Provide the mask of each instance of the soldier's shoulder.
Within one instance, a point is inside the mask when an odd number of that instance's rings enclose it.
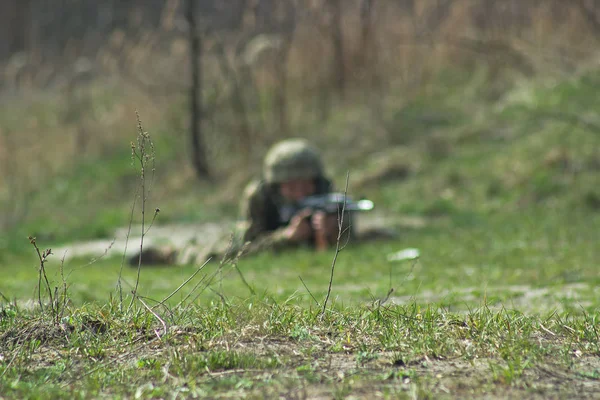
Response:
[[[249,182],[244,189],[242,197],[248,200],[264,196],[266,192],[265,182],[258,179],[256,179]]]
[[[268,197],[266,183],[261,180],[253,180],[247,184],[243,192],[240,202],[240,210],[241,214],[246,216],[252,214],[260,213],[267,202]]]

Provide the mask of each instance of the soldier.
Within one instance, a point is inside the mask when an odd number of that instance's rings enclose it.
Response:
[[[322,162],[318,151],[303,139],[290,139],[278,143],[269,150],[264,161],[262,179],[249,183],[245,190],[241,205],[241,214],[244,219],[243,242],[250,242],[251,249],[267,248],[278,249],[289,246],[306,245],[322,250],[335,243],[339,232],[338,215],[329,215],[319,211],[314,213],[309,210],[301,210],[294,215],[286,215],[296,209],[295,204],[307,196],[325,194],[332,191],[332,184],[325,176]],[[344,230],[348,227],[349,217],[345,216]]]
[[[247,254],[267,249],[276,250],[297,246],[308,246],[321,251],[336,243],[339,231],[338,215],[327,214],[321,211],[301,210],[295,212],[297,202],[308,196],[330,193],[333,188],[330,180],[325,177],[323,165],[318,151],[306,141],[302,139],[288,139],[274,145],[268,152],[264,161],[262,178],[250,182],[244,190],[240,207],[242,220],[238,225],[232,240],[221,240],[209,249],[191,243],[179,251],[168,247],[143,250],[142,264],[180,264],[201,263],[210,255],[221,256],[225,253],[232,254]],[[344,242],[350,232],[349,213],[343,219]],[[137,266],[139,254],[130,258],[130,265]]]

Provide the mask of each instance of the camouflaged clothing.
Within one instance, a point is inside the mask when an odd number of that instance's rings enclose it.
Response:
[[[209,245],[192,242],[180,249],[168,248],[149,251],[147,259],[153,259],[158,263],[175,261],[176,264],[200,263],[210,256],[223,258],[251,253],[267,249],[276,250],[303,243],[293,243],[285,237],[285,230],[290,218],[284,218],[296,212],[296,207],[292,204],[286,203],[279,193],[278,184],[293,179],[315,179],[315,195],[325,194],[332,191],[332,186],[329,180],[323,178],[323,166],[318,150],[304,139],[296,138],[282,141],[272,146],[265,157],[263,168],[263,180],[250,182],[244,191],[240,207],[242,221],[236,225],[233,236],[218,238]],[[308,239],[306,245],[314,244],[314,239]]]
[[[192,265],[200,265],[210,258],[217,261],[266,250],[271,250],[275,251],[299,245],[288,240],[285,235],[286,224],[280,220],[279,210],[284,203],[275,185],[271,185],[262,180],[257,180],[249,183],[244,190],[240,206],[240,214],[241,220],[233,227],[232,232],[215,238],[211,244],[190,242],[180,248],[169,246],[158,248],[152,248],[145,250],[142,257],[144,265],[161,264]],[[326,179],[319,177],[316,181],[316,194],[323,194],[331,191],[331,183]],[[137,265],[137,255],[130,259],[130,265]],[[308,240],[304,245],[311,246],[313,241]]]
[[[289,241],[285,236],[286,223],[282,221],[279,211],[285,204],[284,200],[281,198],[275,185],[270,185],[264,181],[251,181],[245,189],[240,206],[241,217],[244,219],[242,228],[241,237],[244,243],[250,242],[244,252],[254,252],[266,249],[279,250],[291,246],[298,245]],[[316,178],[316,194],[324,194],[330,192],[332,188],[331,182],[324,178]]]

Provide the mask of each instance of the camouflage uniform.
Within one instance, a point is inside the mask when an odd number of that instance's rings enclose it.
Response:
[[[209,256],[223,257],[227,252],[231,255],[252,253],[267,249],[276,251],[299,244],[286,238],[285,231],[287,222],[283,222],[279,211],[291,205],[279,194],[278,185],[282,182],[294,179],[314,179],[315,187],[315,195],[328,193],[333,190],[331,182],[324,175],[324,170],[318,151],[302,139],[289,139],[278,143],[271,148],[265,157],[262,179],[251,181],[245,188],[240,205],[241,222],[237,224],[234,234],[228,239],[219,240],[212,248],[199,248],[192,243],[179,251],[171,249],[165,249],[156,253],[164,256],[165,261],[173,261],[177,264],[186,264],[203,262]],[[344,229],[349,226],[349,215],[345,219]],[[313,241],[309,239],[304,245],[311,246]]]
[[[219,248],[205,249],[184,249],[178,259],[177,263],[190,263],[190,258],[184,254],[195,254],[196,262],[200,262],[210,255],[222,258],[227,252],[231,257],[237,254],[244,255],[265,250],[276,251],[300,245],[312,246],[312,237],[304,243],[291,242],[284,234],[288,223],[282,220],[280,210],[294,205],[287,202],[279,193],[278,184],[294,179],[313,179],[315,184],[315,194],[325,194],[332,191],[332,184],[324,175],[324,170],[319,153],[303,139],[289,139],[276,144],[268,151],[263,164],[263,175],[261,179],[251,181],[245,188],[239,205],[241,221],[237,224],[233,235],[218,242]]]
[[[242,236],[244,244],[250,242],[248,251],[255,251],[267,248],[277,250],[296,245],[296,242],[290,242],[285,236],[285,229],[288,226],[281,222],[278,210],[284,205],[283,202],[279,203],[280,199],[264,181],[254,181],[249,184],[245,191],[242,207],[242,214],[245,218],[242,228],[243,233]],[[321,189],[314,194],[323,194],[330,191],[326,189],[329,185],[328,181],[324,180],[321,183]],[[310,245],[310,240],[305,244]]]

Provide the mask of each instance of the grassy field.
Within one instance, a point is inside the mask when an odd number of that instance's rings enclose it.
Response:
[[[462,398],[467,397],[592,398],[600,386],[600,363],[598,357],[597,251],[591,239],[598,219],[575,213],[535,224],[540,216],[531,215],[525,224],[520,215],[486,218],[465,225],[434,222],[425,228],[404,231],[400,239],[383,243],[350,245],[340,254],[336,266],[331,300],[324,315],[321,310],[330,274],[331,253],[316,254],[301,250],[277,256],[265,254],[239,261],[238,266],[208,264],[194,279],[163,304],[159,303],[196,271],[194,267],[170,267],[142,270],[139,298],[129,310],[130,295],[121,306],[116,286],[120,260],[103,260],[85,267],[67,266],[70,303],[56,313],[37,309],[35,260],[10,268],[11,280],[3,279],[3,294],[22,298],[15,302],[6,300],[2,309],[2,393],[6,398],[136,397],[149,398],[184,397],[317,398],[376,397],[389,398]],[[407,246],[417,245],[422,255],[418,261],[388,262],[386,255]],[[125,267],[125,294],[135,282],[135,271]],[[51,282],[59,282],[57,262],[47,264]]]
[[[350,152],[336,159],[339,148],[324,149],[337,185],[351,169],[350,193],[369,195],[376,203],[376,215],[400,234],[395,239],[373,242],[352,242],[337,256],[330,299],[324,308],[334,252],[314,253],[302,248],[282,254],[265,253],[222,264],[216,261],[200,266],[143,268],[136,300],[131,297],[138,271],[122,264],[121,257],[70,259],[61,266],[62,253],[49,256],[45,268],[55,305],[50,304],[44,279],[39,292],[39,258],[26,236],[35,233],[40,250],[81,239],[110,236],[115,227],[126,225],[137,177],[125,152],[104,160],[106,177],[97,175],[94,163],[49,183],[42,210],[2,239],[0,299],[0,397],[7,398],[370,398],[594,398],[600,391],[599,283],[597,234],[600,224],[598,96],[599,74],[593,71],[565,81],[523,84],[492,104],[479,104],[477,92],[430,93],[390,120],[415,134],[368,155]],[[156,224],[232,216],[234,204],[205,201],[200,212],[194,200],[214,188],[200,185],[159,206],[166,211]],[[64,182],[81,188],[93,174],[99,186],[73,200],[74,188],[64,189]],[[174,157],[168,143],[157,143],[158,171]],[[407,248],[418,248],[418,260],[389,261],[389,255]],[[107,191],[118,175],[117,199],[86,201]],[[422,120],[432,110],[443,119],[433,128]],[[324,130],[344,130],[344,122],[335,117]],[[123,299],[117,287],[120,275]]]

